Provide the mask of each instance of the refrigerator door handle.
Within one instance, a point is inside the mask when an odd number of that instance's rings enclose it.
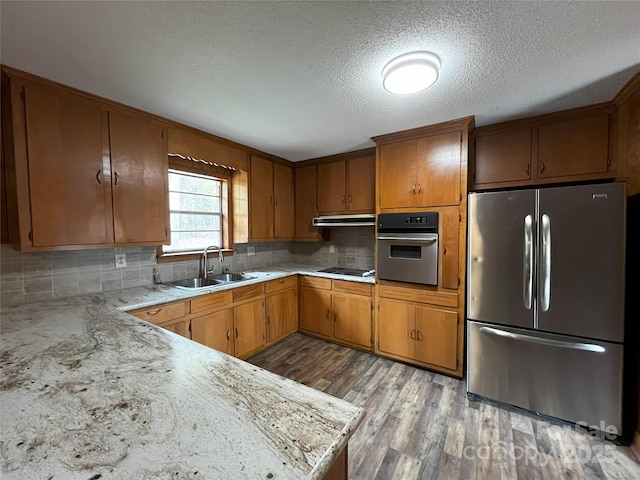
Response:
[[[515,333],[489,327],[484,327],[484,326],[479,329],[480,332],[493,335],[542,345],[579,350],[598,353],[605,353],[605,348],[600,345],[587,343],[569,342],[538,337]]]
[[[551,227],[550,222],[550,217],[546,214],[542,214],[542,243],[541,266],[542,287],[541,290],[541,304],[542,311],[548,311],[550,307],[550,285],[551,263],[551,236],[550,231]]]
[[[530,310],[532,306],[533,274],[533,250],[534,246],[533,241],[533,220],[531,215],[526,215],[524,219],[524,244],[523,267],[523,302],[526,309]]]

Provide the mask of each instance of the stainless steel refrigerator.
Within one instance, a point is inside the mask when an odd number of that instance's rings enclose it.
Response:
[[[601,430],[614,428],[622,432],[622,383],[623,376],[626,194],[624,182],[510,191],[469,194],[467,324],[467,391],[474,394],[575,423],[584,422]]]

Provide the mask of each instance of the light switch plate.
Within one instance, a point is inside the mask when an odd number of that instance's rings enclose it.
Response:
[[[116,268],[122,268],[127,266],[126,258],[126,254],[116,254],[115,257],[115,262]]]
[[[334,252],[335,254],[335,247],[334,245],[330,245],[329,248],[329,253],[333,254]]]
[[[247,254],[248,256],[252,256],[255,255],[255,247],[253,246],[248,246],[247,249]]]

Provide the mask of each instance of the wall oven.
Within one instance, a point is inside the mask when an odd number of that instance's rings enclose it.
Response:
[[[380,214],[378,218],[377,255],[377,274],[379,279],[430,285],[437,285],[438,281],[438,212],[417,212],[415,213],[400,213]]]

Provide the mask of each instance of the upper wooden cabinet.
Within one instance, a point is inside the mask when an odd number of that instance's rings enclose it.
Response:
[[[471,118],[446,123],[373,138],[378,145],[377,185],[378,189],[378,209],[381,210],[459,205],[464,189],[461,184],[466,181],[467,137],[473,122]]]
[[[116,243],[129,243],[152,242],[160,244],[167,239],[168,170],[166,146],[164,139],[163,127],[138,117],[109,111],[109,133],[111,153],[111,167],[115,239]]]
[[[2,129],[8,190],[7,199],[10,222],[10,241],[23,251],[91,248],[121,245],[158,245],[168,241],[169,208],[167,186],[167,151],[166,128],[144,116],[105,103],[87,94],[18,75],[13,76],[3,70],[3,122]]]
[[[478,128],[474,133],[475,154],[472,158],[471,186],[480,189],[597,179],[614,178],[617,174],[616,164],[610,142],[610,128],[614,111],[610,104],[606,104]]]
[[[295,169],[295,235],[296,239],[318,239],[318,229],[312,225],[312,219],[317,215],[316,202],[316,166],[312,165]]]
[[[263,241],[276,239],[293,238],[295,234],[294,214],[293,177],[293,172],[291,168],[257,156],[252,156],[250,163],[250,241]]]
[[[26,85],[23,90],[25,127],[26,132],[21,129],[15,133],[21,137],[28,132],[26,138],[15,138],[18,147],[25,139],[27,157],[16,158],[16,166],[28,174],[28,183],[21,199],[31,203],[31,216],[30,229],[32,246],[39,247],[109,243],[111,226],[106,223],[111,213],[109,204],[111,186],[104,167],[103,152],[108,149],[108,133],[107,114],[98,106],[67,96]],[[14,105],[16,116],[20,114],[20,105]]]
[[[317,209],[319,214],[370,213],[375,212],[375,157],[369,150],[333,156],[330,160],[344,158],[344,160],[322,162],[317,164]]]

